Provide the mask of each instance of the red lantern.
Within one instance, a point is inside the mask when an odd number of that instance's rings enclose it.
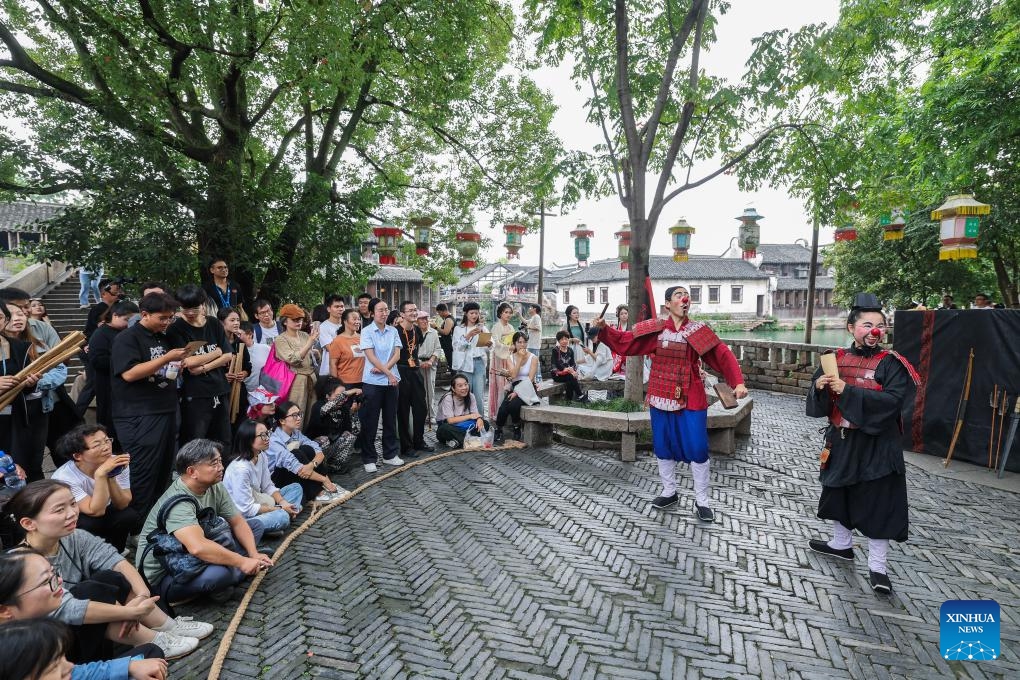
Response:
[[[619,241],[618,248],[618,254],[620,261],[620,268],[625,270],[629,268],[629,255],[631,239],[631,228],[629,223],[623,223],[621,230],[614,234]]]
[[[836,228],[834,236],[834,240],[839,241],[852,241],[857,239],[857,231],[855,226],[851,223],[848,223]]]
[[[507,253],[508,259],[517,259],[519,256],[519,252],[523,245],[523,235],[527,229],[524,224],[516,223],[509,223],[504,225],[504,231],[506,235],[505,246]]]
[[[377,250],[379,254],[379,261],[380,265],[397,265],[397,260],[395,255],[399,247],[399,239],[402,234],[402,230],[391,225],[382,225],[373,229],[373,234],[378,240]]]

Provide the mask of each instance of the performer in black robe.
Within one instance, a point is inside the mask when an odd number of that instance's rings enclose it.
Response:
[[[855,529],[868,538],[868,563],[872,588],[879,593],[891,593],[891,583],[885,571],[889,540],[904,542],[908,536],[908,504],[901,436],[902,426],[901,411],[907,399],[911,399],[919,378],[908,360],[878,345],[887,322],[875,295],[858,293],[846,324],[854,343],[836,353],[839,377],[824,375],[821,368],[815,373],[806,404],[807,416],[828,418],[830,422],[822,455],[820,478],[822,489],[817,516],[834,522],[832,540],[811,540],[809,545],[813,551],[846,560],[853,560],[852,533]]]

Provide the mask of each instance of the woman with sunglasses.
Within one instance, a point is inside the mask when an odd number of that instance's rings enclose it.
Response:
[[[314,498],[316,502],[324,503],[339,499],[348,493],[330,480],[325,462],[326,457],[319,444],[305,436],[301,431],[304,413],[296,404],[290,401],[284,401],[277,404],[275,416],[276,426],[271,435],[267,452],[267,461],[273,483],[280,487],[295,483],[300,484],[304,498]]]
[[[95,536],[76,528],[78,508],[67,485],[55,480],[41,480],[28,485],[12,497],[6,508],[25,534],[22,546],[38,553],[51,563],[67,585],[74,601],[60,601],[53,617],[73,625],[97,623],[106,624],[105,639],[133,645],[151,642],[160,647],[168,658],[183,656],[196,649],[199,640],[213,633],[213,626],[186,617],[170,618],[156,606],[157,597],[152,597],[144,580],[137,570],[111,546]],[[94,645],[104,640],[93,632]],[[85,661],[106,658],[109,653],[104,656],[80,660]]]
[[[234,438],[232,451],[233,461],[228,465],[224,474],[223,483],[235,504],[246,520],[255,535],[285,531],[293,518],[300,513],[303,494],[300,483],[291,483],[280,489],[272,482],[267,455],[262,455],[270,446],[270,432],[263,423],[246,419],[239,426]]]
[[[125,678],[136,680],[166,680],[167,664],[159,647],[151,643],[140,645],[114,658],[83,663],[71,663],[82,646],[80,636],[73,633],[81,632],[47,616],[54,601],[58,602],[65,596],[59,577],[42,557],[30,551],[21,551],[0,556],[0,650],[17,652],[0,654],[0,678],[15,680],[51,680],[73,678],[77,680],[119,680]]]

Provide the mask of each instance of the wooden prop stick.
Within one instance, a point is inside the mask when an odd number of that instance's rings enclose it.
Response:
[[[992,468],[997,468],[999,456],[1003,442],[1002,438],[1005,415],[1009,408],[1008,405],[1008,398],[1004,386],[1002,394],[1002,400],[999,409],[999,418],[1000,418],[996,449],[995,462]]]
[[[958,406],[957,419],[947,456],[942,464],[947,468],[950,462],[961,432],[968,402],[971,384],[974,355],[974,349],[970,348],[967,371],[965,378],[964,387],[960,402]]]
[[[232,384],[229,406],[229,416],[232,422],[236,413],[240,397],[240,391],[243,381],[237,381]],[[231,361],[229,371],[233,374],[239,373],[242,369],[244,352],[246,347],[243,343],[239,343],[239,348]]]
[[[992,467],[993,442],[995,437],[995,419],[999,400],[998,385],[996,384],[991,395],[989,404],[991,408],[991,424],[988,449],[988,468]]]
[[[1020,421],[1020,395],[1018,395],[1010,419],[1011,423],[1007,433],[1001,465],[997,465],[998,469],[997,478],[1002,477],[1012,448],[1018,425]]]

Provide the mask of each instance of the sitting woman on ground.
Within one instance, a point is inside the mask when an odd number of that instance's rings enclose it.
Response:
[[[61,437],[57,444],[58,453],[69,460],[54,472],[52,478],[68,485],[79,510],[77,524],[79,528],[105,540],[119,552],[124,550],[129,533],[141,524],[141,516],[129,506],[132,499],[129,468],[130,456],[124,453],[114,455],[111,438],[103,425],[80,425]]]
[[[565,384],[567,399],[572,401],[587,402],[587,395],[584,395],[578,382],[579,372],[576,366],[573,350],[570,345],[571,337],[565,329],[556,333],[556,344],[552,349],[552,370],[554,382]]]
[[[450,391],[441,398],[437,406],[437,441],[451,444],[453,448],[463,448],[465,436],[470,432],[477,435],[488,428],[489,423],[483,419],[475,396],[471,390],[471,383],[466,375],[459,373],[452,378]]]
[[[109,658],[111,649],[100,649],[105,639],[131,645],[153,642],[170,658],[186,655],[196,648],[199,640],[213,633],[212,625],[183,617],[171,618],[155,605],[158,597],[152,597],[142,575],[109,544],[87,532],[76,528],[79,512],[69,487],[61,481],[41,480],[28,485],[16,494],[5,507],[24,534],[23,546],[43,556],[68,586],[72,599],[58,603],[52,616],[71,625],[104,624],[101,629],[93,629],[89,635],[78,635],[86,654],[100,652],[98,656],[71,660],[89,661]]]
[[[528,335],[517,331],[512,338],[513,352],[510,356],[511,367],[504,376],[508,383],[508,390],[498,410],[494,435],[494,445],[498,446],[504,443],[503,429],[509,419],[513,419],[513,429],[512,438],[519,442],[522,438],[522,431],[521,409],[525,402],[533,403],[537,396],[535,389],[537,385],[536,378],[538,366],[538,358],[529,352],[527,347]]]
[[[232,459],[224,474],[223,483],[235,505],[244,517],[256,536],[272,533],[282,532],[288,528],[292,519],[300,513],[303,498],[301,485],[295,482],[280,489],[272,481],[265,451],[269,448],[270,436],[268,428],[262,423],[246,419],[239,426],[233,440]]]
[[[270,445],[266,453],[272,480],[279,488],[296,482],[301,485],[304,499],[312,498],[321,503],[336,500],[347,494],[346,490],[334,484],[328,476],[328,470],[325,464],[326,457],[319,444],[308,438],[300,430],[304,413],[296,404],[290,401],[283,401],[276,404],[275,420],[277,424],[270,437]]]
[[[316,393],[318,398],[313,407],[305,429],[305,434],[320,445],[326,457],[326,462],[329,472],[335,474],[346,474],[353,466],[353,449],[359,432],[356,414],[360,406],[360,397],[363,391],[359,388],[346,388],[339,379],[328,376],[320,376],[316,386]]]
[[[74,664],[67,658],[74,648],[74,636],[68,626],[53,619],[38,617],[19,618],[0,623],[0,649],[16,652],[0,654],[0,678],[7,680],[51,680],[71,678],[71,680],[165,680],[167,676],[167,664],[160,649],[152,644],[141,645],[111,660]],[[51,581],[44,581],[36,584],[28,583],[23,584],[30,592],[43,591],[43,597],[52,592],[45,589]],[[0,582],[0,593],[7,590],[6,584]],[[18,575],[8,571],[7,576],[14,580]],[[44,572],[39,578],[47,578]],[[0,602],[0,607],[7,603]],[[28,596],[19,599],[27,600]]]

